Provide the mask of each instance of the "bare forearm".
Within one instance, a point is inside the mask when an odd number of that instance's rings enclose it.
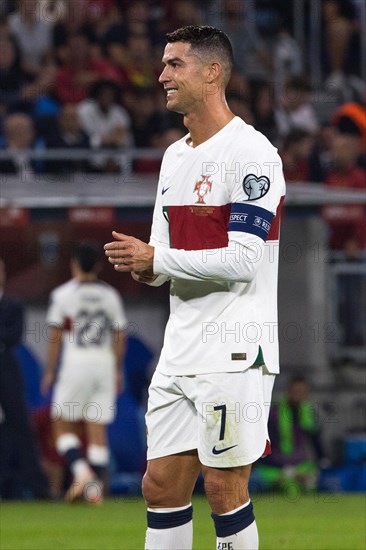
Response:
[[[120,367],[125,355],[126,347],[126,339],[124,331],[113,331],[113,351],[115,359],[116,370],[119,371]]]
[[[46,371],[49,373],[55,373],[57,367],[58,361],[60,355],[62,343],[62,330],[57,328],[52,328],[49,334],[49,339],[47,352],[47,356]]]
[[[62,342],[62,328],[53,327],[48,333],[49,341],[48,339],[47,357],[47,361],[41,384],[41,393],[46,396],[47,396],[51,387],[54,383],[56,375],[56,370],[61,350]]]
[[[244,244],[235,241],[231,241],[228,246],[224,248],[189,251],[156,247],[154,258],[154,272],[166,276],[191,280],[211,280],[237,282],[250,282],[254,277],[261,263],[263,255],[263,243],[251,237],[251,242]]]
[[[135,238],[113,232],[113,234],[119,240],[105,245],[105,251],[110,263],[114,264],[114,268],[120,272],[133,272],[133,279],[143,282],[153,282],[156,275],[194,280],[220,280],[234,282],[250,282],[254,277],[262,259],[264,243],[262,239],[250,234],[240,234],[238,238],[232,235],[227,247],[213,249],[195,250],[173,249],[165,247],[153,247]],[[146,273],[155,275],[148,281],[144,279]]]

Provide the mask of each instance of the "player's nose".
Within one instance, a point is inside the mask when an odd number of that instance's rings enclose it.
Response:
[[[159,82],[159,83],[163,84],[169,81],[168,67],[166,66],[161,73],[158,80]]]

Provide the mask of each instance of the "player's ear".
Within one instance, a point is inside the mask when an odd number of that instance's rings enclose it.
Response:
[[[208,67],[208,82],[211,83],[217,79],[221,73],[222,72],[222,68],[219,62],[212,62]]]

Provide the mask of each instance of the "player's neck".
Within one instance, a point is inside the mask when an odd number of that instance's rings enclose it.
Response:
[[[224,106],[220,105],[219,109],[211,108],[213,107],[206,106],[198,112],[194,112],[184,115],[184,124],[190,132],[190,138],[186,141],[193,148],[203,143],[212,137],[230,122],[235,116],[226,105]]]
[[[94,273],[79,273],[73,278],[79,282],[93,282],[97,280],[97,275]]]

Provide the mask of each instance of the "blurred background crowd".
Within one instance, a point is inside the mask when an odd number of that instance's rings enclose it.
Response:
[[[234,49],[235,65],[227,90],[227,100],[232,111],[267,136],[280,152],[288,189],[319,188],[343,191],[366,190],[366,3],[359,0],[0,0],[0,178],[20,187],[38,175],[54,175],[47,181],[62,191],[71,173],[95,175],[101,196],[108,176],[125,173],[124,153],[134,151],[131,173],[156,181],[164,149],[186,133],[181,115],[167,111],[165,94],[158,82],[166,33],[187,24],[211,24],[228,33]],[[346,366],[363,363],[366,319],[362,306],[366,290],[364,263],[366,244],[365,200],[353,195],[344,202],[318,202],[316,214],[324,225],[305,225],[306,205],[291,218],[290,208],[282,238],[286,246],[302,245],[301,263],[284,256],[287,265],[282,274],[282,314],[309,335],[310,348],[304,335],[301,341],[282,338],[282,350],[295,352],[286,356],[287,367],[303,365],[317,374],[318,400],[333,403],[333,380],[346,380],[325,369],[334,361],[326,345],[344,343],[348,349],[335,359]],[[72,217],[72,208],[65,213],[52,206],[47,213],[35,203],[14,209],[1,209],[7,236],[2,245],[11,280],[9,286],[20,298],[42,304],[42,314],[34,307],[27,318],[28,327],[41,327],[47,293],[67,277],[64,253],[78,237],[97,238],[102,244],[110,238],[111,223],[118,223],[119,229],[148,239],[152,211],[117,209],[113,215],[106,208],[84,226]],[[129,318],[139,327],[153,350],[130,337],[126,366],[129,372],[123,406],[118,408],[135,419],[126,424],[121,421],[111,428],[110,439],[114,444],[116,471],[143,470],[144,457],[143,412],[153,356],[158,350],[167,311],[160,292],[141,301],[142,289],[127,279],[116,278],[107,265],[103,274],[129,298]],[[364,374],[357,371],[356,384],[344,398],[349,411],[356,411],[355,388],[361,391]],[[20,360],[27,365],[28,389],[39,376],[38,365],[31,372],[29,350],[22,347]],[[340,415],[338,431],[364,426],[359,417]],[[297,432],[313,440],[317,433],[314,419],[308,415],[306,425],[296,426]],[[49,443],[47,416],[36,415],[42,446]],[[323,263],[319,260],[316,250],[323,245],[332,250]],[[348,265],[334,266],[332,284],[326,271],[337,258]],[[24,255],[15,254],[21,233]],[[57,465],[51,446],[43,452]],[[291,394],[290,404],[293,410],[302,408]],[[365,436],[363,431],[362,457],[356,461],[365,461]],[[293,437],[285,426],[284,444]],[[40,354],[41,336],[32,347]],[[124,194],[117,184],[112,198]],[[77,203],[78,189],[69,187]],[[121,424],[131,431],[121,436]],[[332,332],[337,323],[340,329],[335,338]],[[325,457],[318,453],[317,465]],[[131,432],[142,435],[131,439]],[[351,351],[358,353],[349,361]],[[13,224],[13,214],[20,216]]]
[[[289,3],[284,0],[204,0],[135,0],[0,0],[0,147],[7,155],[0,161],[0,169],[4,174],[43,173],[63,174],[77,170],[95,172],[118,173],[122,167],[117,153],[132,147],[163,149],[185,134],[181,116],[167,111],[162,86],[158,83],[166,32],[187,24],[213,24],[228,33],[233,45],[236,64],[227,91],[228,102],[233,112],[265,134],[280,150],[287,182],[292,184],[301,181],[323,182],[333,187],[364,188],[366,161],[365,83],[362,77],[362,0],[323,0],[319,3],[318,50],[312,51],[314,16],[310,0]],[[94,156],[42,161],[27,156],[27,151],[32,150],[60,150],[91,149]],[[151,173],[159,171],[160,159],[141,157],[133,163],[137,173]],[[365,247],[362,231],[358,231],[356,242],[349,243],[346,235],[334,235],[334,246],[353,250]],[[319,70],[314,72],[314,62]]]

